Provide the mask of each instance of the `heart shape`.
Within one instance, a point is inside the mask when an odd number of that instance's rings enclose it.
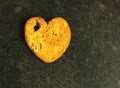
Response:
[[[59,58],[61,57],[68,47],[71,39],[71,34],[70,27],[67,21],[64,19],[60,17],[57,17],[53,19],[47,23],[43,18],[39,17],[33,17],[31,18],[26,22],[25,27],[24,33],[25,37],[25,40],[28,46],[33,53],[39,58],[43,61],[47,63],[49,63],[53,62]]]

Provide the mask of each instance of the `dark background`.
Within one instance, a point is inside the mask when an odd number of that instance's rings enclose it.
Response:
[[[120,88],[120,0],[0,0],[0,88]],[[37,58],[29,49],[26,44],[24,40],[24,25],[27,20],[33,16],[39,16],[43,17],[47,21],[57,16],[60,16],[66,19],[69,23],[71,27],[72,39],[69,47],[61,58],[55,62],[50,64],[46,64]]]

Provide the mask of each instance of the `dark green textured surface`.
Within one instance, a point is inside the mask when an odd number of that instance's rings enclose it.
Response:
[[[0,58],[0,88],[120,88],[120,0],[5,0],[0,0]],[[45,64],[35,56],[33,54],[28,48],[24,40],[23,32],[24,28],[24,24],[28,18],[33,16],[40,16],[44,18],[48,21],[54,17],[59,16],[64,17],[69,23],[71,27],[72,34],[72,38],[70,46],[61,58],[55,62],[50,64]]]

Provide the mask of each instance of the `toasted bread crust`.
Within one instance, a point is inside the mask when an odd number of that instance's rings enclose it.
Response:
[[[26,42],[28,46],[35,55],[43,61],[47,63],[49,63],[53,62],[59,58],[61,57],[68,47],[71,39],[71,34],[70,27],[66,20],[60,17],[57,17],[53,19],[47,24],[47,23],[43,18],[39,17],[33,17],[31,18],[26,22],[25,27],[24,33]],[[36,24],[37,23],[38,23],[40,27],[36,32],[34,28],[34,27]]]

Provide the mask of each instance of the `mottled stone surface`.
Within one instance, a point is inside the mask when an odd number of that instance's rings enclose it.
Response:
[[[0,0],[0,40],[0,88],[120,88],[120,0],[5,0]],[[33,54],[28,48],[24,40],[23,32],[25,23],[28,18],[33,16],[40,16],[44,18],[48,21],[54,17],[59,16],[64,17],[69,23],[71,27],[72,34],[72,38],[71,43],[69,47],[65,53],[60,59],[53,63],[49,64],[44,63],[35,56]]]

